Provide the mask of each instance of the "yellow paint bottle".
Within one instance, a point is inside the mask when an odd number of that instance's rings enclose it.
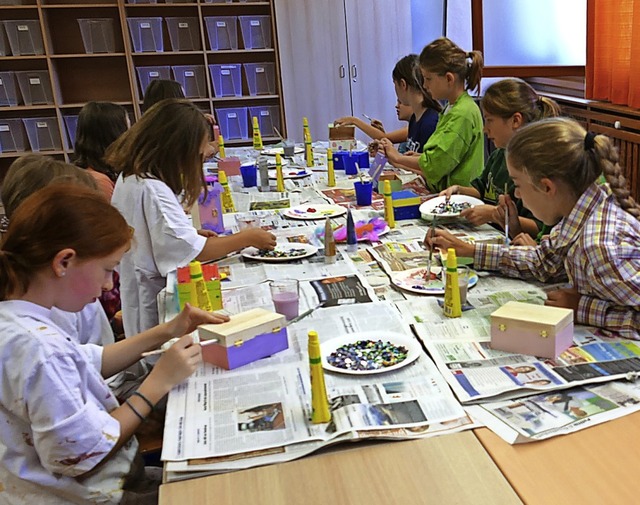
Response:
[[[305,149],[305,154],[306,166],[309,167],[313,167],[314,165],[313,153],[312,142],[310,134],[306,134],[304,141]]]
[[[218,170],[218,181],[221,185],[223,189],[221,196],[222,209],[223,213],[232,213],[236,212],[235,207],[228,183],[226,173],[222,170]]]
[[[395,218],[393,208],[391,185],[389,180],[384,180],[383,183],[384,210],[385,219],[387,223],[390,228],[395,228]]]
[[[314,424],[327,423],[332,419],[327,396],[321,357],[320,346],[317,332],[313,331],[309,331],[308,336],[308,348],[311,385],[312,405],[311,422]]]
[[[336,185],[335,174],[332,149],[331,151],[330,147],[327,151],[327,159],[328,181],[328,187],[335,187]]]
[[[263,143],[259,126],[258,118],[254,116],[252,119],[253,143],[253,149],[258,150],[263,150]]]
[[[282,163],[281,154],[277,151],[275,160],[276,162],[276,182],[277,180],[276,190],[279,192],[283,192],[285,191],[283,174],[282,169]]]
[[[445,288],[445,296],[443,310],[444,315],[448,317],[461,317],[462,312],[461,307],[460,290],[458,280],[457,259],[455,249],[449,248],[447,252]]]
[[[226,157],[225,150],[224,139],[222,135],[218,135],[218,142],[219,154],[218,152],[219,157],[224,159]]]
[[[204,278],[201,263],[198,261],[193,261],[189,263],[190,281],[190,298],[191,304],[205,311],[211,312],[213,309]]]

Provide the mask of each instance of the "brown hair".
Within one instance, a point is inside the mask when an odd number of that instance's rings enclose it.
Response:
[[[400,83],[401,80],[404,80],[408,87],[413,89],[421,93],[423,97],[422,106],[440,112],[442,108],[439,102],[437,102],[423,86],[423,80],[418,63],[418,55],[411,54],[404,57],[397,62],[392,72],[392,78],[394,82]]]
[[[484,111],[507,120],[519,111],[526,124],[547,117],[555,117],[561,114],[560,106],[552,99],[538,95],[530,85],[521,79],[509,78],[493,83],[486,91],[480,102]]]
[[[202,166],[203,158],[200,150],[202,143],[208,137],[209,127],[201,111],[187,100],[167,99],[159,102],[151,107],[136,124],[120,137],[107,149],[105,160],[125,177],[132,176],[157,179],[163,182],[177,195],[183,192],[182,199],[187,206],[193,206],[205,185]]]
[[[66,248],[71,248],[76,252],[78,259],[85,260],[105,257],[122,247],[130,245],[131,237],[128,225],[120,213],[102,198],[97,197],[94,190],[76,185],[55,184],[37,191],[27,198],[14,213],[0,249],[0,300],[4,301],[10,296],[20,295],[26,292],[34,275],[48,266],[58,252]]]
[[[631,196],[619,162],[619,156],[612,140],[603,135],[587,135],[586,130],[577,122],[568,118],[548,118],[528,125],[517,131],[511,139],[507,147],[507,157],[509,164],[529,175],[534,183],[543,178],[562,181],[569,187],[573,188],[575,196],[580,196],[602,173],[609,184],[616,199],[622,208],[637,218],[640,218],[640,207]],[[587,141],[592,138],[592,146]]]
[[[419,59],[419,64],[426,70],[441,75],[451,73],[457,76],[465,85],[465,89],[471,91],[475,90],[480,91],[480,82],[482,77],[483,59],[483,54],[479,51],[465,52],[448,38],[443,37],[433,41],[424,48],[421,53]]]
[[[82,169],[47,156],[36,154],[27,154],[15,160],[11,165],[3,181],[1,192],[1,197],[7,218],[11,219],[13,214],[22,201],[36,191],[52,183],[80,184],[96,190],[97,186],[92,176]]]

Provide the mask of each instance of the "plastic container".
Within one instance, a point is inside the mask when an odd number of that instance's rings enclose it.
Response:
[[[257,117],[261,134],[263,136],[278,136],[275,130],[281,131],[280,124],[280,114],[279,107],[274,105],[268,106],[249,107],[249,118]]]
[[[150,82],[155,79],[171,80],[171,70],[170,66],[143,66],[141,67],[136,67],[141,91],[143,97]]]
[[[78,115],[64,115],[63,117],[68,137],[70,148],[74,148],[75,144],[76,132],[77,129]]]
[[[237,30],[237,16],[210,16],[204,18],[206,23],[210,49],[213,50],[233,50],[238,49]]]
[[[270,16],[266,15],[257,15],[253,16],[239,16],[239,17],[245,49],[254,49],[271,48],[271,25]]]
[[[134,47],[134,52],[163,52],[162,21],[162,17],[136,17],[127,19],[132,42]]]
[[[204,0],[205,3],[231,3],[234,1],[232,0]]]
[[[241,64],[215,64],[209,66],[213,87],[215,97],[228,97],[233,96],[237,97],[242,96],[242,87]]]
[[[39,24],[39,20],[34,19],[28,20],[8,20],[3,22],[12,52],[13,56],[36,55],[44,54],[43,40],[41,30]]]
[[[12,106],[16,106],[20,104],[20,96],[18,92],[18,86],[16,82],[15,74],[12,70],[7,72],[0,72],[0,107]]]
[[[45,117],[43,118],[22,118],[26,129],[29,142],[33,151],[62,150],[60,133],[56,117]]]
[[[155,4],[159,2],[156,0],[127,0],[127,3],[132,4]]]
[[[11,50],[4,25],[4,24],[0,22],[0,56],[11,56]]]
[[[165,3],[167,4],[171,4],[190,3],[196,3],[196,0],[165,0]]]
[[[17,77],[22,97],[25,105],[49,105],[53,104],[53,97],[50,79],[47,70],[35,70],[31,71],[15,71]]]
[[[197,51],[201,50],[201,43],[199,29],[199,22],[197,17],[166,17],[165,20],[167,24],[169,32],[171,46],[173,51]]]
[[[218,123],[220,127],[221,133],[225,140],[240,139],[248,139],[248,122],[247,107],[239,107],[235,108],[216,108]]]
[[[21,5],[23,4],[22,0],[0,0],[0,5]]]
[[[184,66],[172,66],[172,70],[174,75],[175,80],[181,84],[187,98],[205,98],[207,95],[205,70],[203,65],[186,65]]]
[[[263,63],[248,63],[243,65],[244,67],[250,96],[262,95],[266,94],[271,95],[275,94],[276,89],[275,84],[274,63]]]
[[[0,153],[17,152],[23,152],[27,149],[25,129],[21,119],[0,119]]]
[[[115,53],[114,26],[113,19],[109,18],[93,18],[89,19],[78,19],[86,54],[103,53]]]

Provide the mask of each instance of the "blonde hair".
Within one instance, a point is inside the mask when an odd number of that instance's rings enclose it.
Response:
[[[483,54],[479,51],[465,52],[448,38],[443,37],[433,41],[424,48],[421,53],[419,59],[420,66],[426,70],[441,75],[451,73],[457,76],[465,85],[465,89],[472,91],[475,90],[480,91],[480,83],[482,75],[483,61]]]
[[[533,88],[523,80],[515,78],[510,78],[493,83],[486,91],[481,100],[481,106],[486,112],[505,119],[512,117],[516,113],[521,113],[526,124],[543,118],[560,116],[561,112],[560,106],[553,100],[547,97],[539,96]]]
[[[579,196],[602,174],[606,178],[617,201],[621,207],[635,217],[640,219],[640,207],[631,196],[619,160],[618,152],[611,139],[603,135],[587,134],[586,130],[575,121],[568,118],[548,118],[530,124],[517,131],[511,139],[507,147],[507,160],[511,166],[529,175],[535,184],[543,178],[562,181],[574,191],[575,196]]]
[[[10,219],[20,203],[33,193],[53,183],[80,184],[97,191],[96,182],[89,173],[77,167],[49,157],[37,154],[27,154],[15,160],[9,168],[2,184],[1,197],[7,218]]]
[[[188,101],[176,99],[166,99],[155,104],[144,114],[140,120],[108,147],[104,160],[124,177],[135,175],[142,178],[154,178],[163,182],[177,195],[182,195],[182,202],[190,207],[194,204],[205,186],[201,146],[209,131],[207,122],[199,109]]]

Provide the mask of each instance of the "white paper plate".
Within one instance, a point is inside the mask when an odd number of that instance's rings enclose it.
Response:
[[[252,247],[245,248],[241,251],[241,255],[244,257],[259,261],[276,263],[293,261],[312,256],[317,253],[317,248],[311,244],[301,243],[287,243],[278,243],[274,250],[277,251],[285,252],[293,250],[299,250],[300,254],[294,256],[278,257],[270,257],[260,256],[258,248]]]
[[[365,375],[385,373],[396,370],[410,364],[420,356],[421,352],[421,348],[419,342],[415,339],[406,335],[398,333],[386,331],[369,331],[344,335],[330,340],[321,344],[322,365],[327,370],[334,372],[352,375]],[[394,365],[383,368],[371,370],[354,370],[339,368],[329,363],[328,358],[332,352],[344,345],[354,343],[360,340],[367,340],[388,342],[397,346],[403,346],[408,350],[407,357],[402,361]]]
[[[276,161],[275,158],[268,158],[267,160],[267,164],[269,168],[275,170]],[[281,166],[284,167],[288,165],[289,165],[289,160],[285,159],[281,159]]]
[[[283,168],[283,179],[298,179],[307,177],[313,174],[304,168],[297,168],[293,167],[291,168]],[[269,179],[276,180],[277,178],[276,170],[269,169],[268,173],[269,175]]]
[[[346,208],[339,205],[329,204],[306,204],[292,207],[283,211],[283,215],[290,218],[307,220],[324,219],[328,217],[334,218],[346,214],[347,210]]]
[[[435,218],[440,218],[455,217],[459,216],[460,212],[450,212],[442,213],[437,211],[436,209],[440,204],[444,204],[446,200],[446,196],[438,196],[440,197],[433,198],[420,205],[419,210],[423,219],[431,220]],[[468,203],[472,207],[479,205],[484,205],[483,201],[471,196],[463,195],[452,195],[449,201],[452,204]]]
[[[426,271],[426,267],[420,267],[398,272],[394,272],[391,276],[391,282],[396,286],[406,291],[419,294],[428,295],[443,295],[445,291],[444,286],[444,282],[441,277],[442,268],[438,266],[431,266],[431,272],[435,274],[437,278],[428,283],[424,280],[424,275]],[[476,272],[471,269],[470,273],[468,289],[476,285],[478,281],[478,277]]]
[[[265,149],[260,153],[263,155],[274,156],[278,153],[279,153],[284,156],[284,149],[281,147],[277,147],[275,148],[271,148]],[[297,145],[294,149],[294,154],[300,154],[304,153],[304,147],[298,146]]]

